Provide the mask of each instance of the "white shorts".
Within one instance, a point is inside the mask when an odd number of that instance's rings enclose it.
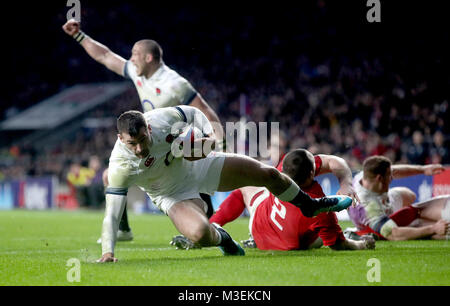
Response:
[[[155,204],[161,211],[167,215],[171,207],[175,204],[184,200],[193,199],[201,199],[200,194],[201,193],[212,195],[217,191],[220,182],[220,178],[226,155],[226,153],[212,151],[206,158],[192,162],[195,163],[192,174],[189,180],[185,182],[183,187],[178,189],[176,193],[168,195],[159,196],[152,199]],[[207,206],[205,202],[205,211],[206,213]]]

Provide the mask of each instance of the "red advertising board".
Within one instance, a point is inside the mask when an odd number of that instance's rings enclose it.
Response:
[[[433,181],[433,196],[445,195],[449,195],[450,193],[450,167],[446,167],[446,171],[442,172],[441,174],[435,175],[434,174]]]

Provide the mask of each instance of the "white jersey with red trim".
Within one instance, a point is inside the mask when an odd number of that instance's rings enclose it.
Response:
[[[138,76],[136,72],[136,66],[131,61],[127,61],[124,68],[124,76],[132,80],[136,88],[139,95],[143,110],[145,112],[155,109],[172,106],[183,105],[188,105],[197,96],[197,92],[189,82],[175,71],[171,69],[163,63],[162,63],[160,68],[149,78],[142,76]]]
[[[193,107],[185,106],[158,109],[143,114],[147,123],[151,129],[151,145],[149,155],[145,158],[139,158],[130,150],[126,146],[120,139],[117,139],[109,161],[109,168],[108,172],[109,188],[126,189],[133,185],[137,185],[141,189],[147,193],[155,202],[158,202],[159,197],[173,194],[182,189],[184,184],[192,172],[192,169],[196,166],[196,162],[188,161],[181,157],[176,159],[171,153],[171,147],[173,140],[174,126],[180,127],[179,123],[193,124],[196,116],[205,116]],[[213,127],[207,125],[203,130],[203,132]],[[202,120],[207,120],[206,117]]]

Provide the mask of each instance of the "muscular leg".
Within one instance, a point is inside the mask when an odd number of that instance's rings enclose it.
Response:
[[[450,203],[450,196],[442,196],[440,197],[436,197],[429,200],[421,203],[417,205],[420,210],[420,218],[427,219],[425,220],[437,221],[442,220],[444,216],[442,214],[443,210],[445,209],[446,205],[450,205],[445,203]]]
[[[403,207],[407,207],[413,204],[416,200],[416,195],[411,189],[404,187],[394,187],[393,190],[398,190],[396,191],[400,193],[402,200],[402,205]]]
[[[172,206],[168,212],[169,217],[179,232],[189,239],[193,242],[201,245],[202,246],[215,246],[219,244],[220,239],[218,233],[210,223],[203,209],[204,205],[203,201],[199,199],[191,199],[189,200],[182,201]]]
[[[395,212],[403,208],[411,206],[416,200],[416,196],[414,192],[410,189],[405,187],[396,187],[389,189],[388,195],[394,212]]]
[[[290,178],[273,167],[264,164],[246,156],[236,155],[228,155],[225,159],[221,175],[218,191],[228,191],[247,186],[256,186],[261,187],[263,186],[276,195],[281,194],[288,189],[293,182]]]
[[[299,207],[305,216],[311,217],[321,212],[330,211],[339,211],[348,207],[352,203],[351,198],[342,196],[316,199],[312,199],[309,195],[302,191],[294,181],[288,176],[280,172],[275,168],[264,164],[246,156],[233,154],[228,154],[225,159],[221,174],[218,191],[227,191],[247,186],[258,186],[265,187],[272,193],[277,196],[280,200],[289,202]]]
[[[191,241],[192,241],[194,245],[207,246],[218,246],[222,251],[224,255],[245,255],[244,251],[237,242],[235,242],[227,232],[219,226],[214,224],[210,224],[208,219],[203,209],[205,203],[200,199],[192,199],[179,202],[172,206],[168,211],[168,215],[179,232]]]

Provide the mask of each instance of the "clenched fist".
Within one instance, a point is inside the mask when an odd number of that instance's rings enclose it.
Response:
[[[75,35],[76,34],[80,31],[80,22],[79,22],[74,19],[69,19],[62,27],[62,28],[64,31],[66,33],[71,36]]]

